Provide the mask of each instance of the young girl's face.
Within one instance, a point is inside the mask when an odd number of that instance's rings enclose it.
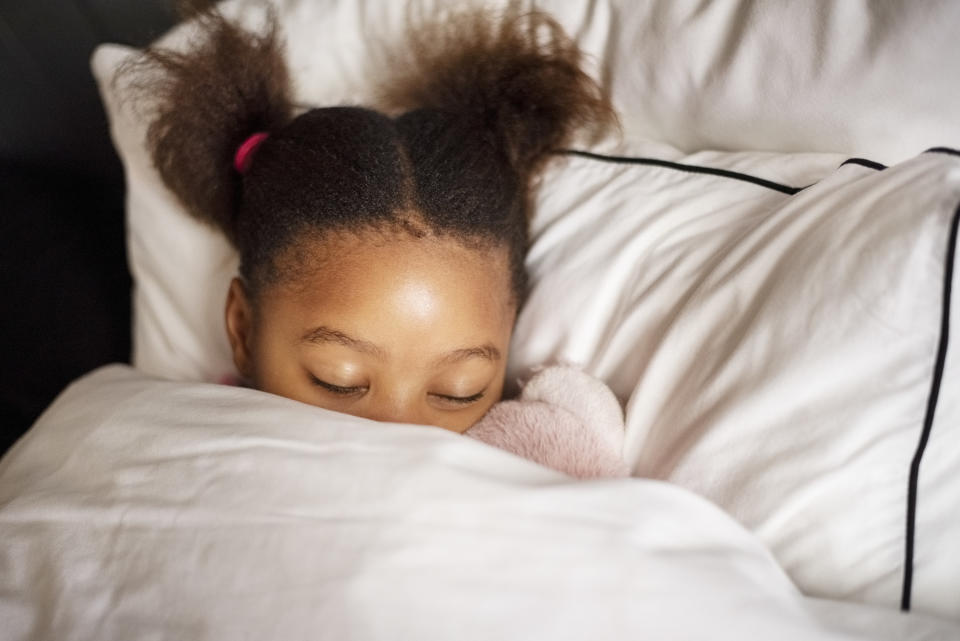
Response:
[[[398,237],[372,239],[351,237],[305,242],[290,255],[323,257],[321,261],[308,259],[292,281],[269,286],[252,301],[238,279],[232,283],[226,306],[227,327],[237,368],[259,389],[332,410],[381,421],[434,425],[463,433],[500,399],[503,388],[507,353],[516,313],[511,294],[509,268],[506,250],[467,248],[452,239]]]

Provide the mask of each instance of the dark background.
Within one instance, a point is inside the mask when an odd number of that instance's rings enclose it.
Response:
[[[170,0],[0,0],[0,267],[0,455],[8,449],[65,386],[80,375],[109,362],[130,361],[130,280],[124,249],[124,183],[122,167],[112,148],[106,119],[89,66],[89,58],[96,45],[107,41],[143,47],[175,23]]]

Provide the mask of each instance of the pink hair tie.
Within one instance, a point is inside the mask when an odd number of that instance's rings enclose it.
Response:
[[[252,162],[253,155],[257,148],[268,138],[269,134],[264,132],[259,132],[251,135],[243,142],[237,150],[234,157],[234,168],[241,174],[246,174],[249,169]]]

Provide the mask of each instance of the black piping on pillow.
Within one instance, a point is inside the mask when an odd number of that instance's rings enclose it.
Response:
[[[841,167],[849,164],[853,164],[880,171],[887,169],[887,166],[877,162],[861,158],[850,158],[840,165]]]
[[[924,153],[938,153],[956,156],[960,156],[960,150],[944,147],[936,147],[928,150]]]
[[[901,598],[901,610],[909,611],[911,602],[912,590],[916,508],[918,496],[918,485],[920,466],[932,429],[945,366],[949,337],[952,284],[960,219],[960,205],[959,203],[952,220],[947,246],[947,252],[945,262],[940,335],[927,407],[922,432],[911,464],[908,490],[905,555],[902,593]],[[959,156],[957,151],[936,149],[930,151],[950,153]]]
[[[579,150],[558,150],[558,154],[578,156],[608,162],[627,164],[638,164],[663,167],[680,171],[718,176],[751,183],[771,189],[789,195],[793,195],[803,190],[805,187],[793,187],[748,174],[724,169],[679,163],[651,158],[615,156],[605,155]]]

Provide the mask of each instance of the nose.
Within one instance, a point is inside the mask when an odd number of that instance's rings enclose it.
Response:
[[[369,405],[363,410],[362,417],[383,422],[406,423],[422,425],[430,424],[425,410],[415,397],[406,394],[405,396],[382,396],[371,399]]]

